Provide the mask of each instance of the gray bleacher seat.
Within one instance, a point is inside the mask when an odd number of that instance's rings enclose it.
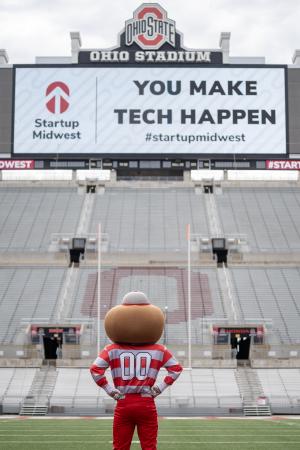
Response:
[[[1,381],[0,386],[0,396],[2,396],[2,410],[4,414],[11,413],[18,414],[23,400],[28,394],[34,378],[37,369],[31,368],[0,368],[0,377]]]
[[[0,398],[4,395],[14,374],[15,370],[14,368],[1,368],[0,373],[1,374],[0,379]]]
[[[271,404],[272,408],[277,407],[291,406],[296,407],[300,410],[300,369],[256,369],[256,371],[264,391]]]
[[[185,232],[186,226],[190,222],[192,232],[207,234],[208,230],[204,199],[200,196],[196,196],[193,189],[145,189],[107,188],[104,196],[97,196],[90,225],[90,232],[96,232],[98,223],[101,222],[104,232],[109,234],[110,251],[127,250],[139,251],[152,250],[185,250],[187,245]]]
[[[76,188],[72,188],[66,187],[62,188],[50,187],[15,187],[1,186],[0,193],[1,210],[0,211],[0,251],[6,250],[13,251],[43,251],[47,250],[51,240],[52,233],[74,233],[78,224],[84,196],[78,194]]]
[[[223,188],[223,194],[215,196],[216,200],[222,228],[225,234],[246,234],[250,247],[253,251],[262,250],[271,251],[296,250],[300,251],[300,234],[298,225],[300,222],[300,189],[295,187],[262,188],[236,187]]]
[[[279,338],[282,342],[291,343],[300,343],[300,298],[299,294],[300,280],[300,273],[299,268],[273,268],[232,268],[231,271],[235,296],[239,303],[244,318],[257,318],[272,319],[273,323],[273,328],[279,331]]]
[[[186,343],[188,334],[187,323],[188,300],[187,295],[187,271],[183,268],[146,268],[103,268],[101,283],[101,318],[103,319],[107,311],[113,306],[120,303],[125,293],[131,290],[141,290],[147,293],[152,302],[163,310],[166,316],[166,326],[163,338],[171,342]],[[218,285],[216,270],[212,268],[204,268],[192,271],[192,331],[193,341],[200,343],[203,339],[201,331],[201,318],[224,318],[224,312],[220,289]],[[84,268],[80,272],[71,309],[71,316],[75,318],[85,317],[97,317],[97,270]],[[107,341],[104,331],[100,339]]]
[[[56,311],[56,306],[59,294],[65,275],[66,269],[37,267],[0,268],[0,342],[7,343],[13,342],[16,333],[19,328],[23,318],[45,318],[51,320]]]
[[[262,319],[272,319],[274,329],[278,330],[278,339],[290,343],[300,343],[300,298],[299,294],[300,268],[243,268],[231,268],[233,293],[239,303],[243,318]],[[166,313],[166,323],[164,339],[174,343],[187,342],[187,274],[185,268],[106,268],[102,268],[101,296],[101,318],[103,319],[107,311],[113,306],[119,303],[126,292],[137,289],[144,290],[154,304],[160,307]],[[0,342],[7,343],[12,342],[23,318],[53,318],[57,309],[57,304],[67,269],[48,267],[0,268]],[[192,335],[194,343],[201,343],[203,338],[202,334],[203,320],[225,319],[221,288],[218,283],[217,268],[192,269]],[[93,268],[80,268],[70,308],[70,318],[81,319],[95,318],[97,314],[97,270]],[[101,340],[107,341],[104,330],[102,330]]]
[[[235,376],[235,369],[193,369],[192,371],[188,370],[183,371],[178,381],[160,395],[156,401],[158,408],[179,408],[182,406],[187,407],[208,408],[224,408],[237,407],[241,408],[241,400]],[[59,368],[55,387],[50,400],[50,406],[63,406],[66,412],[70,412],[75,413],[79,410],[90,410],[94,412],[103,412],[107,404],[114,404],[103,390],[98,388],[92,379],[88,369]],[[166,370],[162,369],[159,374],[157,381],[161,381],[167,374]],[[106,375],[111,384],[110,370],[107,370]]]

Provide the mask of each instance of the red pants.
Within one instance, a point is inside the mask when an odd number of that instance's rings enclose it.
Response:
[[[158,428],[157,413],[155,403],[153,397],[143,397],[138,394],[127,394],[124,400],[119,400],[117,403],[114,414],[113,433],[113,450],[129,450],[130,448],[135,426],[137,426],[137,431],[141,445],[142,450],[157,450],[157,436]]]

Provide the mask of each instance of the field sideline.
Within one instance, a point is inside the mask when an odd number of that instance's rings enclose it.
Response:
[[[168,450],[172,449],[185,450],[210,450],[219,448],[223,450],[278,450],[296,450],[300,448],[300,420],[293,418],[283,418],[275,417],[266,419],[226,419],[222,418],[178,419],[170,419],[164,418],[160,419],[158,445],[158,450]],[[87,418],[63,419],[46,417],[45,419],[0,418],[0,450],[7,450],[111,450],[112,446],[112,419],[98,420]],[[140,448],[138,439],[135,434],[132,446],[132,450]]]

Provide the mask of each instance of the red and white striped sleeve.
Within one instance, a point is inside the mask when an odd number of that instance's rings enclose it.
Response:
[[[99,354],[91,366],[90,369],[91,374],[95,382],[98,386],[102,388],[109,394],[114,388],[110,385],[109,384],[105,376],[105,372],[106,370],[109,366],[109,354],[107,348],[105,347]]]
[[[162,363],[162,367],[165,367],[168,373],[167,375],[162,382],[157,384],[157,385],[161,392],[163,392],[168,386],[172,385],[177,378],[178,378],[183,369],[182,367],[167,348],[165,346],[164,351],[164,355]]]

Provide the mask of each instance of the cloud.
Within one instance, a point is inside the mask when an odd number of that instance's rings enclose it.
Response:
[[[0,46],[8,51],[11,63],[33,63],[35,56],[70,55],[69,31],[80,31],[84,47],[89,48],[111,47],[117,44],[117,36],[123,27],[125,20],[131,17],[134,9],[142,3],[134,0],[1,0],[1,41]],[[248,2],[241,0],[208,0],[204,3],[193,0],[157,0],[168,12],[169,17],[176,21],[177,27],[183,34],[185,46],[192,48],[218,48],[220,31],[231,31],[231,56],[266,56],[268,63],[290,63],[292,55],[298,43],[298,19],[300,12],[300,2],[296,0],[252,0]]]

